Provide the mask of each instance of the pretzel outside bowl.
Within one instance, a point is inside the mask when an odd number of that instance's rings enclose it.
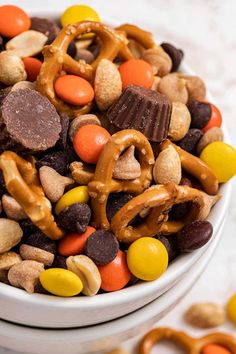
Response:
[[[44,47],[43,51],[44,61],[37,79],[36,86],[37,90],[49,99],[59,112],[68,114],[69,117],[73,118],[79,114],[85,114],[91,109],[92,105],[91,103],[83,107],[69,105],[65,103],[56,96],[54,89],[54,82],[57,77],[63,70],[69,73],[77,75],[89,81],[93,81],[96,69],[101,59],[105,58],[113,61],[123,48],[123,56],[127,59],[133,58],[131,52],[125,50],[126,44],[125,38],[113,29],[99,22],[87,21],[83,21],[64,27],[52,44]],[[101,41],[101,50],[98,56],[92,64],[88,64],[84,61],[77,61],[67,54],[67,50],[72,40],[85,34],[90,32],[95,33]]]
[[[183,332],[177,331],[170,328],[157,328],[150,331],[144,336],[139,345],[138,354],[150,354],[153,346],[157,343],[163,340],[168,340],[174,342],[185,350],[186,354],[201,354],[204,347],[210,344],[216,344],[220,345],[229,350],[232,354],[236,354],[236,342],[235,338],[229,335],[222,333],[215,333],[199,338],[194,338],[190,336]]]
[[[0,168],[2,170],[6,186],[8,191],[22,207],[26,214],[31,220],[45,235],[54,240],[59,239],[63,237],[63,232],[57,225],[51,212],[51,204],[45,196],[44,192],[39,182],[36,169],[33,162],[30,162],[25,160],[15,153],[10,151],[5,151],[0,156]]]
[[[121,208],[114,216],[111,221],[111,228],[120,242],[131,243],[142,237],[152,237],[159,233],[169,234],[178,232],[187,224],[193,221],[206,219],[213,205],[219,200],[220,196],[210,196],[203,192],[197,189],[191,188],[187,186],[179,186],[171,183],[167,185],[157,185],[151,187],[140,195],[132,199]],[[187,202],[192,200],[193,204],[190,211],[185,219],[180,221],[168,221],[168,212],[174,205]],[[129,225],[135,217],[135,216],[147,208],[151,208],[150,214],[147,217],[142,224],[135,227]]]
[[[97,163],[95,173],[92,181],[88,185],[88,189],[91,200],[92,209],[94,214],[94,224],[96,228],[102,228],[106,229],[110,228],[110,224],[107,218],[106,210],[107,202],[110,193],[121,192],[125,192],[139,194],[149,187],[152,180],[152,169],[154,162],[154,155],[150,144],[146,137],[141,132],[131,129],[123,130],[113,135],[105,146],[101,154]],[[122,152],[133,145],[136,148],[139,155],[139,161],[141,168],[141,176],[133,180],[120,180],[112,178],[115,164]]]

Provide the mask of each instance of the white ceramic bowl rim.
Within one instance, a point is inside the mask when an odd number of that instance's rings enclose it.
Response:
[[[93,297],[84,297],[62,298],[51,295],[37,294],[30,295],[23,290],[9,286],[5,284],[1,284],[0,290],[0,294],[19,301],[19,299],[26,305],[29,303],[40,306],[44,305],[53,307],[68,308],[80,307],[99,308],[99,305],[108,305],[106,306],[122,303],[125,296],[126,301],[133,301],[153,291],[158,287],[165,287],[168,283],[172,282],[182,273],[183,276],[189,269],[201,256],[204,252],[207,245],[190,254],[185,254],[178,257],[172,262],[163,276],[156,280],[151,282],[141,282],[123,289],[119,291],[115,292],[100,294]],[[220,216],[216,215],[214,217],[214,208],[208,219],[213,222],[214,232],[211,243],[217,233],[226,215],[230,196],[230,183],[221,186],[220,190],[222,197],[216,206],[217,210],[221,210]],[[39,9],[33,11],[29,9],[29,13],[34,16],[40,13],[40,16],[52,17],[50,10],[43,10],[39,8]],[[181,67],[182,71],[190,75],[194,75],[195,74],[184,62]],[[228,143],[229,141],[228,133],[223,123],[222,127],[224,132],[225,139]],[[116,25],[116,21],[110,19],[110,21],[104,21],[107,23],[111,23]],[[209,93],[207,95],[209,101],[214,102],[214,101]],[[59,18],[60,12],[55,12],[55,18]]]

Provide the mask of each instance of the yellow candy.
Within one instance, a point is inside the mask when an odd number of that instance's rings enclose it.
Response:
[[[80,186],[75,188],[74,188],[69,191],[62,196],[57,203],[55,207],[55,213],[58,215],[62,210],[71,205],[77,203],[87,203],[89,199],[88,189],[87,186]]]
[[[128,250],[127,255],[127,262],[129,269],[133,275],[140,279],[147,281],[151,281],[156,279],[160,277],[165,271],[168,265],[168,253],[164,245],[160,241],[150,237],[144,237],[139,239],[132,243]]]
[[[53,294],[59,296],[68,297],[78,295],[82,291],[83,287],[82,281],[80,279],[76,274],[68,270],[60,268],[52,268],[44,271],[40,274],[40,282],[44,289]]]
[[[89,7],[90,6],[80,5],[75,5],[66,9],[64,13],[62,14],[61,19],[62,26],[64,27],[70,24],[82,21],[91,21],[100,22],[100,18],[96,11]]]
[[[212,168],[218,178],[220,183],[226,182],[232,177],[236,174],[236,150],[231,146],[223,142],[214,142],[208,145],[207,145],[205,149],[201,153],[200,157],[208,166]]]
[[[236,294],[234,294],[230,299],[227,305],[226,311],[227,309],[227,314],[230,320],[236,324]]]

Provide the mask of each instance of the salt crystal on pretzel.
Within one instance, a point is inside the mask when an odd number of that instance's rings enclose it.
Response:
[[[222,333],[213,333],[203,337],[199,338],[194,338],[190,336],[183,332],[177,331],[170,328],[157,328],[151,330],[144,336],[139,345],[138,354],[150,354],[153,347],[155,345],[159,342],[165,340],[171,341],[183,348],[184,352],[188,354],[201,354],[204,347],[211,344],[214,344],[222,346],[227,349],[233,354],[236,354],[236,339],[232,336]]]
[[[178,153],[180,157],[181,163],[182,168],[187,172],[196,178],[200,181],[204,189],[208,194],[213,195],[217,194],[219,187],[219,183],[217,178],[212,169],[203,162],[202,160],[195,156],[182,149],[178,146],[173,143],[169,140],[164,140],[160,145],[161,150],[163,150],[169,146],[169,145],[173,146]]]
[[[43,233],[53,240],[59,239],[63,237],[63,233],[54,220],[51,210],[51,204],[45,196],[44,192],[39,182],[36,169],[33,162],[26,161],[15,153],[10,151],[5,151],[0,156],[0,168],[2,170],[6,186],[8,191],[22,207],[26,214],[37,227],[42,230]]]
[[[208,215],[213,205],[219,200],[220,196],[211,196],[197,189],[191,188],[187,186],[179,186],[171,183],[167,185],[156,185],[151,187],[141,194],[131,200],[120,209],[111,220],[111,228],[120,242],[131,243],[142,237],[152,237],[161,232],[166,234],[171,233],[175,233],[181,230],[186,224],[196,220],[204,220]],[[180,221],[168,221],[168,212],[174,205],[186,202],[193,201],[193,206],[185,219]],[[147,217],[142,224],[136,227],[129,226],[130,222],[147,207],[151,208],[149,215]]]
[[[44,58],[44,62],[41,68],[40,73],[37,79],[36,86],[37,90],[47,97],[53,104],[60,113],[66,113],[72,118],[79,114],[85,114],[91,109],[92,105],[91,103],[84,107],[72,106],[66,104],[56,96],[54,89],[54,82],[57,77],[63,70],[67,72],[84,78],[89,81],[93,81],[96,69],[101,59],[105,58],[113,61],[121,51],[123,59],[128,59],[132,58],[132,54],[127,48],[125,38],[113,29],[99,22],[87,21],[69,25],[63,28],[52,44],[44,47],[43,52]],[[95,61],[88,65],[85,61],[77,61],[67,54],[67,50],[71,41],[79,36],[90,32],[95,33],[101,41],[101,50]]]
[[[91,198],[91,202],[94,215],[94,223],[95,227],[108,229],[110,226],[106,213],[106,207],[108,198],[110,193],[119,192],[127,192],[137,194],[139,194],[149,187],[152,179],[152,169],[154,162],[154,155],[150,143],[144,135],[138,131],[132,129],[128,129],[119,132],[113,135],[105,146],[99,158],[93,179],[88,185],[88,190]],[[135,147],[139,155],[139,161],[141,168],[141,172],[140,177],[136,178],[133,180],[120,180],[112,178],[116,162],[123,151],[133,145]]]

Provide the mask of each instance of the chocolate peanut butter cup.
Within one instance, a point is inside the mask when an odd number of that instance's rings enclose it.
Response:
[[[58,140],[62,128],[61,127],[60,118],[54,106],[50,102],[50,101],[35,90],[27,89],[20,89],[9,93],[3,101],[1,108],[2,118],[2,123],[4,135],[3,140],[7,140],[12,145],[17,146],[18,151],[24,151],[24,150],[33,152],[44,151],[54,146]]]
[[[109,120],[112,124],[120,129],[135,129],[141,132],[150,140],[154,142],[160,142],[166,138],[167,136],[170,119],[171,105],[167,97],[153,90],[131,85],[127,87],[117,102],[112,105],[107,114]]]

